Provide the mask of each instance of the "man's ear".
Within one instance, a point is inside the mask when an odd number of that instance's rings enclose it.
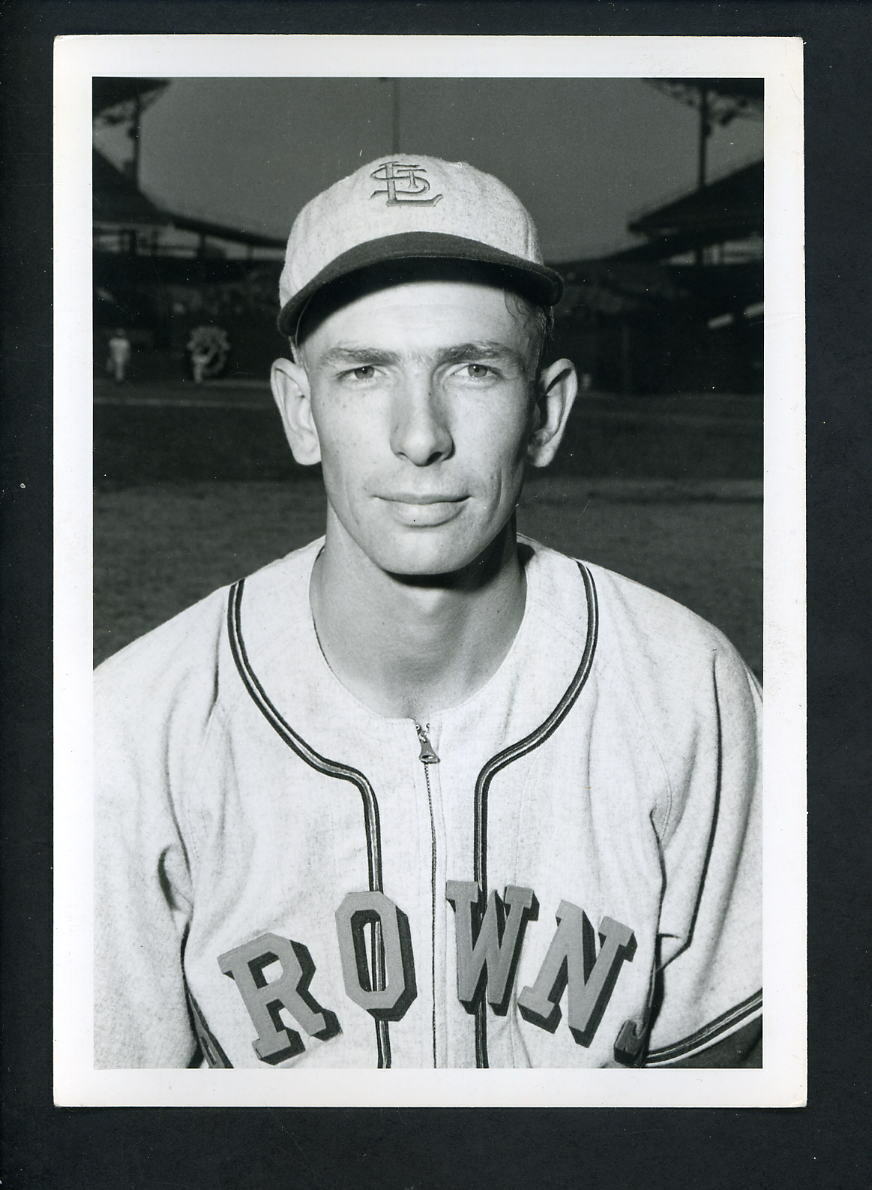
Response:
[[[560,444],[578,389],[577,377],[574,365],[568,359],[559,359],[540,372],[537,384],[536,405],[532,431],[528,445],[528,460],[534,467],[545,467],[552,461]]]
[[[270,379],[273,396],[279,411],[287,440],[296,461],[303,465],[312,465],[320,462],[321,456],[319,439],[312,414],[309,382],[304,366],[283,358],[273,362]]]

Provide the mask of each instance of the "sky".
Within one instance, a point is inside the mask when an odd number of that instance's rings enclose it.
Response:
[[[407,79],[399,81],[400,151],[467,161],[502,178],[530,209],[538,226],[545,259],[556,262],[596,255],[634,242],[625,229],[629,218],[696,185],[698,118],[696,111],[639,79]],[[285,237],[296,213],[310,197],[361,164],[390,151],[392,126],[391,84],[381,79],[175,78],[143,117],[140,183],[144,192],[158,204],[183,214]],[[708,143],[709,178],[762,156],[763,120],[742,118],[715,129]],[[98,135],[97,144],[116,162],[126,148],[116,129]]]

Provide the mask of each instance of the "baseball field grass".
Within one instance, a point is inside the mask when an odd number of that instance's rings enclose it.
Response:
[[[291,463],[277,418],[263,389],[217,385],[202,389],[131,386],[119,390],[97,382],[94,430],[94,654],[97,662],[209,592],[321,534],[325,503],[319,477]],[[594,398],[582,404],[574,417],[560,464],[530,480],[517,515],[520,529],[547,544],[623,573],[678,600],[724,630],[759,676],[762,672],[762,432],[759,403],[752,398]]]

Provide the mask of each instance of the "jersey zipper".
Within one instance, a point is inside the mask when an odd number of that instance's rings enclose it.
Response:
[[[437,903],[436,892],[437,870],[437,849],[435,819],[429,766],[440,763],[440,759],[433,748],[428,735],[429,724],[423,725],[414,720],[414,725],[420,746],[419,759],[423,767],[427,795],[431,838],[431,968],[433,1068],[438,1067],[437,1046],[436,962],[436,919]]]

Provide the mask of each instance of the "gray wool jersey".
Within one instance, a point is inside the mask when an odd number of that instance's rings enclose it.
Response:
[[[494,676],[464,703],[417,721],[380,717],[361,704],[335,677],[318,648],[307,591],[320,540],[211,595],[111,658],[97,670],[97,843],[95,1061],[99,1067],[574,1067],[754,1064],[761,1017],[760,688],[736,652],[717,630],[674,602],[616,574],[521,540],[528,589],[524,617],[513,646]]]

